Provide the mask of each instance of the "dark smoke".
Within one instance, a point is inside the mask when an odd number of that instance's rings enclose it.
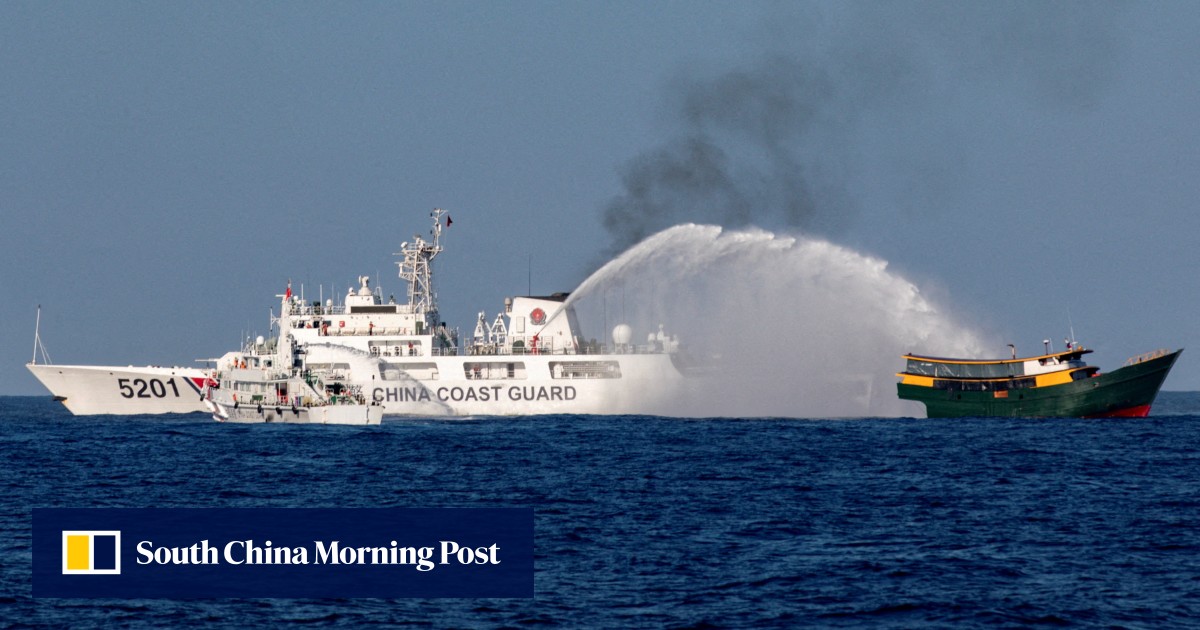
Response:
[[[1115,32],[1122,6],[1107,3],[1047,2],[970,3],[951,2],[785,5],[792,15],[772,15],[762,40],[772,41],[772,51],[743,67],[716,73],[689,73],[674,83],[667,97],[678,130],[662,144],[635,157],[619,170],[624,190],[603,209],[603,224],[611,235],[610,257],[664,228],[689,222],[735,227],[786,228],[832,237],[852,224],[860,212],[849,189],[864,150],[860,121],[876,115],[875,133],[897,127],[899,137],[936,138],[902,157],[897,169],[949,179],[963,149],[954,142],[954,130],[937,125],[994,125],[988,114],[992,101],[1016,98],[1029,107],[1073,111],[1097,104],[1113,73],[1120,41]],[[932,183],[912,181],[917,190]]]
[[[685,221],[736,227],[761,221],[765,214],[774,213],[779,222],[792,228],[808,225],[817,211],[812,177],[797,151],[833,92],[830,81],[820,73],[784,57],[771,57],[751,68],[731,72],[710,81],[692,81],[682,88],[680,107],[686,130],[683,136],[633,159],[621,172],[625,193],[610,203],[602,221],[613,237],[612,255],[662,229]]]

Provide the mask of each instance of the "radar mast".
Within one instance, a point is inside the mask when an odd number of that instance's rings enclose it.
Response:
[[[399,269],[399,277],[408,283],[409,305],[414,313],[426,313],[432,315],[435,322],[438,318],[435,292],[433,286],[431,262],[442,250],[440,238],[443,227],[442,218],[447,212],[436,207],[430,214],[434,224],[431,231],[432,243],[418,235],[413,237],[413,242],[402,243],[401,250],[395,254],[403,258],[397,262]]]

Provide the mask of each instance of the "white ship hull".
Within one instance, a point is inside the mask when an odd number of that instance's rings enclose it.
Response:
[[[201,391],[207,374],[198,368],[164,367],[100,366],[26,364],[30,371],[72,414],[79,415],[108,414],[123,415],[207,412],[201,400]]]
[[[621,371],[621,378],[551,378],[551,362],[560,363],[565,357],[552,355],[506,357],[480,357],[488,363],[522,364],[526,376],[508,379],[506,369],[496,378],[474,378],[471,366],[481,362],[472,357],[437,357],[430,361],[437,369],[422,368],[410,374],[399,369],[403,364],[385,364],[384,377],[351,381],[361,386],[368,399],[380,406],[383,416],[421,416],[581,414],[664,414],[681,378],[666,355],[600,355],[589,359],[616,362]],[[28,364],[29,370],[74,415],[143,415],[210,412],[201,399],[206,372],[195,368],[132,367]]]

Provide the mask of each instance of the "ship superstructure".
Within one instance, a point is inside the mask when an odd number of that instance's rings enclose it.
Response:
[[[417,236],[400,246],[397,275],[408,284],[407,302],[385,301],[380,291],[371,289],[368,276],[360,276],[358,290],[350,289],[342,304],[305,302],[288,290],[282,297],[278,343],[301,347],[308,367],[343,374],[363,388],[369,402],[381,404],[388,415],[502,415],[561,413],[664,413],[664,405],[683,377],[672,360],[679,343],[661,333],[649,335],[644,346],[631,343],[632,331],[626,324],[615,327],[613,348],[584,340],[576,314],[564,294],[506,298],[502,312],[491,319],[479,312],[473,335],[465,341],[441,320],[436,301],[432,262],[443,251],[441,239],[447,218],[441,209],[432,211],[431,240]],[[378,372],[353,373],[344,359],[346,347],[380,362]]]

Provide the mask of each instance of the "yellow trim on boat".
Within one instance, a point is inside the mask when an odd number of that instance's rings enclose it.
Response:
[[[901,383],[910,385],[928,387],[933,387],[934,381],[932,377],[923,376],[901,373],[896,375],[902,378]]]
[[[1036,376],[1036,387],[1043,387],[1064,384],[1072,381],[1071,370],[1064,370],[1038,375]]]

